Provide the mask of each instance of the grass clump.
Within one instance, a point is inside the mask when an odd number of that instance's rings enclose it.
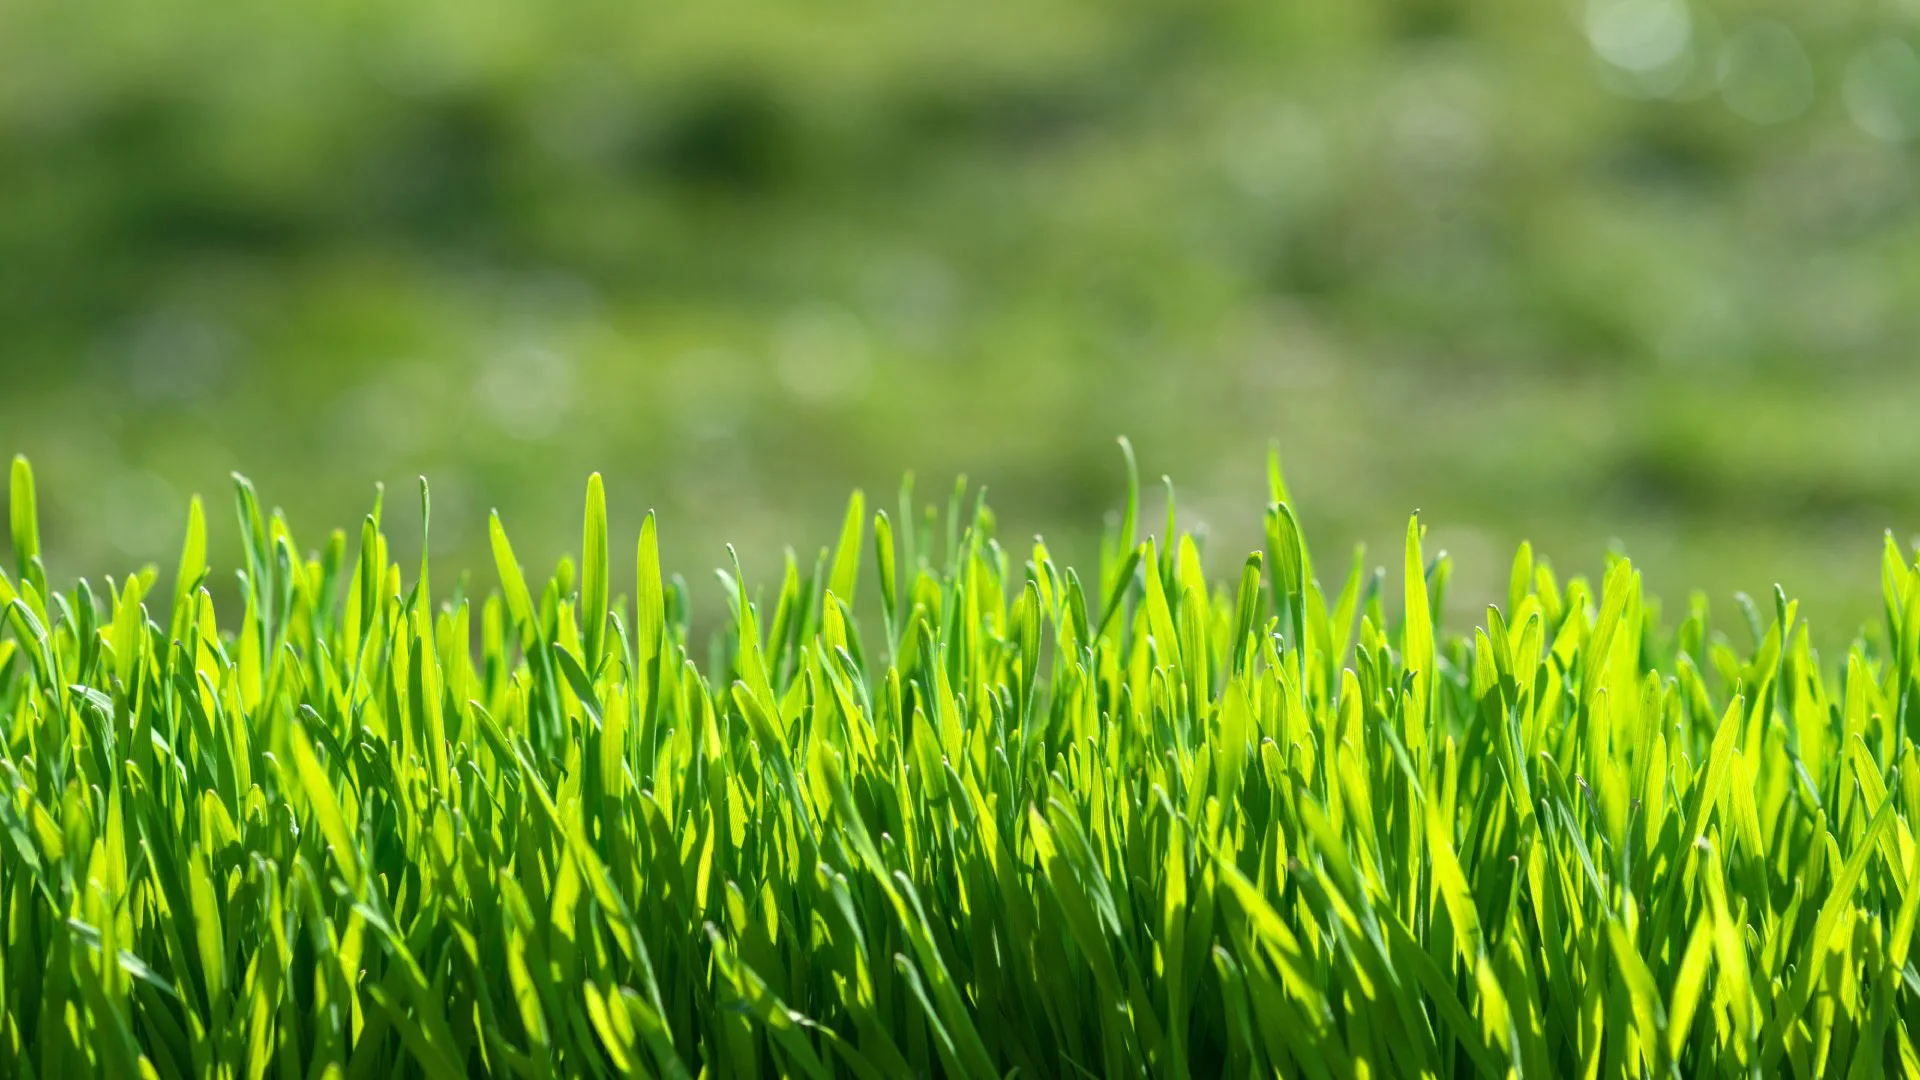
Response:
[[[613,548],[598,476],[589,483],[582,554],[544,580],[527,578],[497,517],[490,528],[501,586],[484,596],[439,592],[389,559],[379,510],[309,555],[238,480],[244,606],[236,624],[216,620],[197,501],[177,576],[162,590],[153,571],[54,593],[40,556],[31,471],[14,465],[11,574],[0,576],[0,1074],[25,1077],[894,1076],[1587,1076],[1912,1074],[1920,784],[1909,728],[1920,647],[1920,574],[1890,541],[1882,568],[1888,620],[1825,666],[1785,597],[1719,631],[1698,599],[1671,630],[1627,560],[1565,583],[1522,547],[1505,603],[1469,634],[1435,625],[1451,570],[1411,522],[1395,596],[1361,556],[1322,584],[1274,467],[1266,546],[1216,585],[1192,536],[1141,537],[1136,483],[1086,575],[1003,545],[990,510],[957,491],[943,514],[902,495],[897,518],[852,499],[839,543],[762,595],[733,568],[719,573],[734,616],[709,644],[690,638],[686,586],[663,579],[651,517],[637,542],[634,596],[611,598]]]

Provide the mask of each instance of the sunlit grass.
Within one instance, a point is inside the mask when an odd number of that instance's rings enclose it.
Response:
[[[237,480],[243,608],[220,626],[198,500],[177,570],[54,590],[42,559],[31,470],[16,461],[11,488],[12,574],[0,574],[0,1076],[1071,1076],[1868,1075],[1920,1071],[1910,1032],[1920,980],[1908,958],[1920,895],[1920,773],[1906,764],[1920,641],[1920,574],[1890,540],[1881,567],[1887,620],[1823,661],[1784,594],[1713,623],[1704,599],[1664,610],[1617,557],[1599,581],[1565,580],[1523,546],[1505,600],[1472,631],[1435,626],[1453,568],[1411,521],[1397,574],[1309,558],[1274,461],[1264,551],[1233,559],[1173,530],[1147,536],[1128,450],[1129,483],[1094,566],[1058,567],[1043,542],[1016,549],[965,484],[931,506],[906,485],[887,512],[854,495],[839,542],[761,586],[720,570],[733,619],[717,635],[692,635],[686,584],[661,572],[655,521],[614,547],[599,476],[589,481],[580,558],[528,578],[497,516],[489,529],[500,586],[482,596],[389,558],[380,509],[310,552]],[[634,596],[612,597],[615,557],[635,570]]]

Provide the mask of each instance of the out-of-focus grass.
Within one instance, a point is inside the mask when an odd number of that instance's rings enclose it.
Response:
[[[156,0],[107,13],[37,1],[0,10],[0,447],[34,454],[56,495],[44,516],[70,575],[161,556],[177,542],[185,496],[243,465],[302,522],[350,520],[372,480],[429,474],[455,522],[495,504],[524,527],[529,552],[559,552],[567,513],[535,479],[604,468],[621,507],[657,506],[672,523],[669,562],[705,566],[723,535],[746,551],[829,539],[837,493],[912,468],[940,485],[959,470],[990,486],[1007,525],[1082,551],[1111,479],[1110,438],[1129,431],[1151,466],[1187,477],[1187,506],[1217,533],[1251,540],[1258,445],[1279,438],[1318,535],[1390,537],[1415,504],[1463,527],[1447,542],[1503,551],[1524,534],[1566,553],[1617,534],[1657,586],[1759,591],[1781,578],[1827,627],[1870,616],[1878,582],[1862,573],[1884,527],[1910,531],[1917,514],[1913,290],[1920,266],[1913,198],[1920,87],[1910,16],[1684,0],[1124,3],[1008,8],[953,4],[460,5]],[[447,530],[448,557],[484,566],[480,536]]]

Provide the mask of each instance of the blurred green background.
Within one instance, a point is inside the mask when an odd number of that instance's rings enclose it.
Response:
[[[1716,600],[1783,582],[1834,639],[1877,611],[1879,537],[1920,522],[1920,199],[1920,4],[1621,0],[1110,0],[1016,5],[896,0],[496,3],[486,0],[27,0],[0,6],[0,449],[35,459],[54,574],[63,578],[173,560],[190,491],[208,495],[232,567],[227,471],[246,471],[310,545],[357,521],[384,480],[402,551],[418,473],[434,482],[436,559],[485,571],[484,511],[499,506],[525,561],[543,566],[576,543],[585,473],[605,471],[622,549],[657,506],[668,559],[708,598],[726,540],[761,574],[830,540],[851,486],[885,507],[905,469],[935,498],[962,472],[989,488],[1008,541],[1038,532],[1080,558],[1122,489],[1116,434],[1131,435],[1148,476],[1174,475],[1182,512],[1233,559],[1256,544],[1265,446],[1277,438],[1323,563],[1364,537],[1388,565],[1410,510],[1461,560],[1453,597],[1463,611],[1500,593],[1513,545],[1528,536],[1564,570],[1593,570],[1617,540],[1673,603],[1698,584]]]

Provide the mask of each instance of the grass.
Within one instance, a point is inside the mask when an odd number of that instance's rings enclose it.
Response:
[[[1869,1076],[1920,1072],[1910,1026],[1920,1009],[1911,943],[1920,897],[1920,783],[1908,730],[1920,648],[1920,573],[1890,540],[1881,568],[1888,613],[1834,664],[1820,661],[1792,601],[1746,602],[1724,628],[1701,599],[1668,613],[1617,557],[1599,582],[1566,580],[1522,546],[1506,603],[1466,634],[1435,625],[1452,568],[1410,521],[1399,585],[1363,558],[1329,571],[1308,556],[1276,461],[1264,550],[1210,579],[1193,536],[1144,534],[1136,481],[1084,575],[997,536],[994,514],[962,485],[935,507],[903,488],[893,516],[852,497],[839,543],[764,590],[720,570],[734,620],[705,641],[688,628],[688,586],[662,575],[651,516],[636,544],[634,596],[611,600],[612,547],[600,477],[589,481],[581,556],[529,580],[496,516],[489,530],[501,587],[482,596],[389,561],[379,501],[360,527],[307,554],[243,479],[235,483],[244,614],[222,628],[210,591],[205,518],[195,501],[178,572],[51,590],[39,543],[32,471],[17,460],[10,492],[15,573],[0,576],[0,914],[0,1076],[890,1076]]]

